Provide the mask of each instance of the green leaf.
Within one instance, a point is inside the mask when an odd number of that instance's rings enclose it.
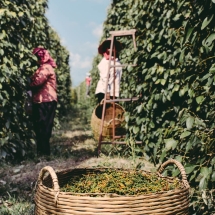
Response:
[[[142,112],[143,106],[142,104],[137,107],[137,112],[140,113]]]
[[[213,181],[214,183],[215,179],[215,171],[214,171],[211,177],[211,181]]]
[[[198,171],[194,171],[194,174],[192,174],[189,181],[192,181],[195,177],[196,179],[196,172]]]
[[[133,126],[133,130],[134,134],[137,134],[139,132],[140,128],[136,126],[134,128]]]
[[[208,180],[204,177],[200,180],[199,186],[199,190],[201,190],[206,189],[208,184]]]
[[[180,85],[176,84],[173,89],[172,92],[178,91],[180,87]]]
[[[196,102],[199,104],[201,104],[204,100],[204,96],[199,96],[196,98]]]
[[[194,29],[193,27],[189,28],[188,29],[186,34],[185,43],[189,40],[189,39]]]
[[[194,120],[194,117],[191,116],[187,118],[186,122],[186,126],[189,130],[190,129],[193,127]]]
[[[170,138],[168,139],[164,139],[165,145],[166,150],[169,151],[170,149],[174,150],[176,147],[178,143],[179,142],[173,139],[174,138]]]
[[[163,162],[163,160],[166,156],[166,150],[165,148],[162,152],[161,156],[160,157],[160,162]]]
[[[203,76],[204,77],[199,80],[203,81],[209,78],[212,74],[210,73],[207,74]]]
[[[182,14],[176,14],[174,18],[172,19],[175,21],[179,20]]]
[[[195,118],[195,124],[201,126],[206,127],[206,125],[203,121],[198,118]]]
[[[184,56],[185,50],[184,48],[181,52],[180,56],[179,57],[179,62],[182,63],[184,59]]]
[[[182,139],[190,135],[192,133],[188,131],[186,131],[184,132],[180,135],[180,139]]]
[[[24,15],[24,13],[23,12],[19,12],[18,15],[20,17]]]
[[[200,173],[204,176],[202,177],[208,177],[208,176],[210,173],[209,168],[205,167],[203,167],[200,169]]]
[[[214,165],[215,163],[215,158],[214,156],[210,163],[212,165]]]
[[[10,126],[10,121],[8,119],[5,125],[8,130]]]
[[[161,82],[160,83],[164,86],[166,82],[166,79],[161,79]]]
[[[209,71],[210,73],[214,73],[215,71],[215,64],[213,64],[210,69]]]
[[[186,174],[189,174],[193,172],[196,166],[197,165],[192,165],[188,166],[185,166],[185,170]]]
[[[211,46],[212,43],[215,39],[215,33],[212,33],[207,39],[203,40],[202,45],[203,43],[203,46],[207,47]]]
[[[203,22],[201,28],[202,31],[206,26],[207,28],[207,26],[212,20],[214,16],[214,14],[212,14],[210,18],[206,17]]]
[[[4,50],[2,49],[0,49],[0,53],[3,57],[4,54]]]
[[[193,142],[189,141],[188,142],[186,145],[186,154],[192,147],[192,143]]]
[[[131,116],[127,115],[125,117],[125,121],[128,122],[130,117]]]

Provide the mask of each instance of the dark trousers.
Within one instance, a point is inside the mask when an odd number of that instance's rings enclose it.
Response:
[[[97,99],[99,105],[100,103],[104,98],[105,94],[103,93],[100,93],[96,94],[96,97]],[[113,96],[110,96],[110,99],[113,99]],[[117,97],[114,98],[117,99]]]
[[[57,103],[56,101],[50,101],[52,102],[34,103],[33,106],[33,111],[32,115],[33,119],[34,129],[36,135],[37,149],[37,154],[40,155],[50,155],[50,145],[49,141],[51,136],[54,120]]]
[[[104,95],[106,94],[102,93],[99,93],[97,94],[96,94],[98,105],[102,100],[103,98],[104,100]]]

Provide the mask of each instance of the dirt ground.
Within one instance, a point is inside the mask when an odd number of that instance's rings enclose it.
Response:
[[[31,160],[25,160],[18,164],[12,166],[6,164],[0,166],[0,196],[9,192],[11,196],[12,195],[17,195],[28,196],[33,199],[32,194],[41,169],[46,166],[51,166],[55,172],[60,171],[67,169],[74,168],[101,167],[126,168],[128,169],[133,168],[138,165],[140,165],[142,169],[149,171],[155,171],[156,169],[152,164],[147,161],[143,159],[125,159],[123,158],[106,156],[102,154],[97,158],[96,152],[97,144],[94,140],[90,131],[84,131],[76,130],[74,131],[67,131],[60,135],[55,135],[55,137],[51,143],[51,147],[54,155],[48,158],[46,157],[35,158]],[[65,156],[60,156],[62,154]]]

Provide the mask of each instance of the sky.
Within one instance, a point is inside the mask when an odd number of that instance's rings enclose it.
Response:
[[[50,26],[55,30],[61,39],[62,45],[69,51],[70,55],[70,71],[72,82],[72,87],[77,87],[80,83],[84,81],[87,73],[92,69],[92,63],[93,59],[97,54],[97,50],[102,34],[103,27],[103,23],[106,19],[107,15],[107,11],[112,1],[113,0],[48,0],[48,9],[46,13],[46,17],[48,18]]]

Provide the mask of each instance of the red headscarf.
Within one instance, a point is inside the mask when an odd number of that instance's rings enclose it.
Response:
[[[51,66],[55,68],[56,67],[57,67],[56,63],[55,62],[52,58],[47,50],[41,47],[38,47],[33,49],[33,54],[37,56],[39,59],[39,63],[42,64],[47,63],[51,65]]]

